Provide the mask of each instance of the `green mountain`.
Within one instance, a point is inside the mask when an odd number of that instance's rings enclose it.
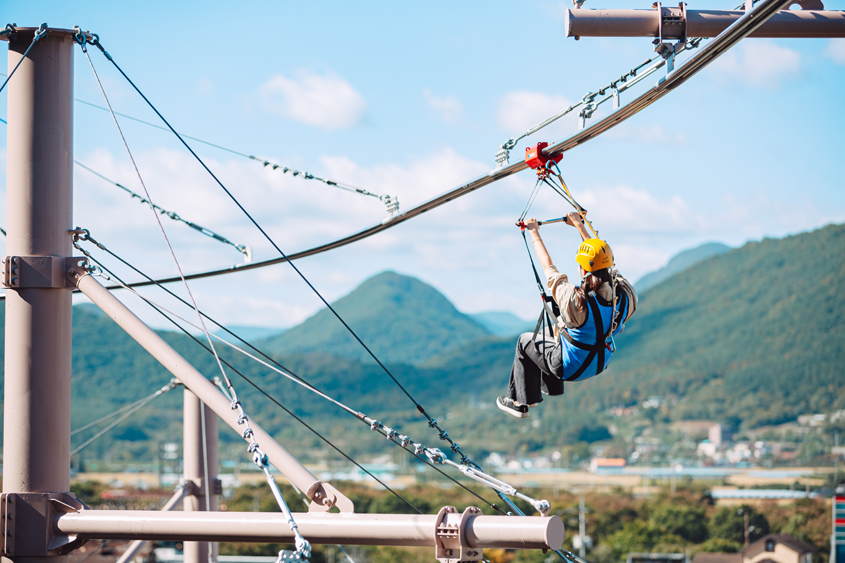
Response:
[[[656,271],[646,274],[635,283],[636,290],[640,292],[644,291],[654,286],[701,261],[715,255],[723,254],[729,251],[730,247],[720,243],[713,242],[704,244],[695,248],[683,251],[672,257],[666,266]]]
[[[415,364],[420,363],[444,351],[489,335],[488,331],[477,322],[457,310],[447,298],[430,286],[414,278],[387,271],[368,279],[351,293],[334,303],[333,307],[378,358],[385,362]],[[289,330],[279,336],[262,341],[262,346],[279,355],[319,353],[365,361],[372,361],[367,353],[330,311],[323,309],[300,325]]]
[[[505,390],[516,339],[493,336],[458,311],[437,291],[418,280],[390,272],[378,275],[336,303],[339,311],[384,361],[394,378],[476,458],[490,451],[533,450],[608,439],[610,406],[636,404],[653,395],[664,397],[664,405],[649,416],[656,423],[685,419],[708,419],[747,428],[795,420],[801,414],[845,408],[841,366],[845,357],[845,260],[845,225],[832,225],[817,231],[777,240],[765,239],[699,262],[640,294],[640,309],[617,340],[618,350],[608,371],[590,381],[567,384],[564,397],[549,398],[524,421],[517,421],[492,407],[493,399]],[[396,427],[428,445],[439,445],[436,437],[403,394],[378,365],[363,361],[324,310],[291,331],[264,343],[276,345],[275,357],[291,370],[344,403]],[[96,307],[82,305],[74,308],[72,429],[149,395],[169,381],[170,375]],[[264,367],[223,349],[221,355],[246,377],[352,455],[385,453],[384,441],[346,413]],[[181,440],[181,390],[168,392],[83,451],[83,460],[156,459],[159,442]],[[327,455],[325,445],[227,367],[248,413],[297,455],[313,458]],[[219,375],[213,357],[184,334],[164,331],[159,333],[209,378]],[[244,452],[237,436],[223,427],[224,455],[238,458]],[[94,429],[73,437],[74,448],[94,434]]]
[[[842,295],[845,283],[845,225],[831,225],[817,231],[781,239],[765,239],[700,262],[641,295],[640,310],[619,342],[621,349],[607,377],[602,376],[589,392],[602,398],[605,405],[629,402],[631,397],[670,394],[684,398],[671,413],[673,418],[741,419],[749,427],[790,421],[807,412],[823,412],[845,401],[842,384],[842,367],[845,357],[845,300]]]
[[[526,321],[508,312],[484,312],[486,313],[470,314],[469,316],[488,331],[493,334],[504,337],[514,336],[526,331],[533,331],[534,327],[534,322],[530,321]]]

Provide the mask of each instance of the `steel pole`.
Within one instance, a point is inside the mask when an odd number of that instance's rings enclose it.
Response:
[[[54,532],[91,539],[127,539],[262,542],[293,543],[294,536],[280,513],[259,512],[239,513],[217,512],[208,513],[141,511],[109,511],[83,510],[79,512],[59,514],[54,520]],[[435,515],[293,513],[294,518],[302,534],[311,542],[317,544],[336,544],[402,546],[435,546]],[[533,549],[559,549],[563,543],[564,527],[559,517],[485,516],[471,516],[464,529],[463,540],[472,548]],[[447,514],[445,524],[457,527],[461,513]]]
[[[51,29],[32,49],[8,83],[7,253],[11,256],[40,256],[67,257],[71,255],[71,240],[67,232],[72,227],[73,95],[73,43],[70,33]],[[23,284],[18,288],[7,288],[5,308],[5,344],[3,482],[3,493],[68,492],[70,475],[71,291],[48,287],[27,287]],[[9,41],[8,68],[13,69],[32,42],[34,30],[20,28]],[[47,561],[46,557],[13,557],[16,563]],[[66,557],[53,556],[50,561],[66,561]]]
[[[238,413],[231,408],[231,402],[204,376],[90,275],[78,266],[74,266],[73,274],[67,274],[81,291],[165,367],[217,415],[240,435],[245,427],[238,423]],[[273,465],[312,500],[312,510],[328,510],[326,499],[340,508],[341,512],[352,512],[353,503],[328,483],[323,483],[307,470],[303,465],[256,423],[253,419],[251,424],[256,440]]]
[[[681,7],[663,7],[660,13],[656,10],[610,9],[568,9],[565,16],[565,35],[571,37],[658,37],[660,19],[664,17],[663,40],[677,40],[683,37],[713,38],[717,36],[742,17],[746,12],[734,10],[686,10],[685,21]],[[782,10],[773,15],[769,20],[747,37],[754,38],[845,38],[845,11]]]
[[[217,507],[217,496],[215,492],[215,484],[217,476],[218,456],[218,445],[217,416],[190,391],[184,389],[183,426],[183,463],[185,480],[193,483],[195,494],[184,498],[183,510],[188,512],[197,511],[215,511]],[[212,560],[216,561],[218,543],[186,541],[184,545],[184,563],[209,563],[209,546],[212,550]],[[210,494],[210,502],[206,505],[207,493]],[[205,424],[205,432],[203,432],[203,417]]]

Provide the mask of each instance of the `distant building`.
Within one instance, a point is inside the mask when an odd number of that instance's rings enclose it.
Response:
[[[738,553],[699,553],[695,555],[692,563],[813,563],[813,553],[817,551],[815,547],[800,541],[792,536],[779,534],[771,534],[749,545]]]
[[[714,457],[717,449],[717,445],[713,443],[708,439],[699,443],[697,447],[697,451],[699,455],[703,455],[707,457]]]
[[[596,473],[602,470],[622,470],[626,465],[626,460],[622,458],[592,458],[589,469],[591,473]]]
[[[708,438],[709,442],[717,446],[718,446],[726,442],[730,442],[732,438],[732,431],[727,427],[718,424],[711,426],[708,430]]]

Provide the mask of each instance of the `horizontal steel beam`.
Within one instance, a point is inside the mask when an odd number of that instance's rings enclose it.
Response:
[[[52,523],[56,534],[75,535],[82,539],[216,541],[293,543],[294,537],[281,513],[194,512],[122,511],[83,510],[75,513],[58,514]],[[313,544],[381,545],[386,546],[435,546],[435,515],[293,513],[294,518],[301,533]],[[474,515],[463,526],[465,544],[473,548],[542,549],[560,549],[564,538],[564,525],[559,517],[531,517]],[[461,513],[446,514],[446,524],[455,528],[460,523]]]
[[[234,410],[229,400],[204,376],[106,289],[83,268],[77,265],[71,271],[70,277],[80,291],[121,327],[127,334],[135,340],[237,433],[242,434],[245,427],[238,420],[238,412]],[[327,510],[336,505],[342,511],[353,511],[353,506],[351,501],[327,483],[323,483],[309,471],[292,455],[251,419],[251,426],[256,440],[263,451],[267,454],[269,461],[312,500],[312,510]],[[250,441],[248,437],[242,436],[246,441]]]
[[[598,136],[648,107],[684,83],[761,26],[776,13],[789,5],[794,0],[761,0],[753,9],[743,15],[739,20],[718,36],[695,51],[690,58],[665,77],[658,80],[657,84],[624,106],[585,129],[566,139],[544,149],[543,153],[548,156],[566,152]]]
[[[663,18],[663,40],[676,40],[689,37],[709,38],[716,37],[744,15],[745,11],[687,10],[685,21],[680,7],[663,7],[659,13],[656,9],[646,10],[616,9],[568,9],[565,16],[565,35],[571,37],[658,37],[660,30],[660,19]],[[753,38],[845,38],[845,11],[783,10],[776,13],[748,37]]]

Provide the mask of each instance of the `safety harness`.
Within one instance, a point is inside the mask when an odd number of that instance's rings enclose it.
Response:
[[[549,143],[541,142],[532,147],[527,147],[525,160],[529,167],[537,171],[537,179],[534,188],[516,224],[520,229],[543,305],[532,339],[535,343],[542,326],[544,336],[547,325],[550,332],[553,325],[552,320],[561,316],[559,307],[552,296],[547,293],[544,285],[537,271],[531,250],[527,242],[525,219],[542,185],[548,185],[580,214],[582,222],[588,226],[594,237],[598,239],[598,234],[586,218],[587,211],[573,198],[563,179],[558,165],[563,155],[544,155],[543,150]],[[612,306],[611,327],[605,332],[596,296],[593,292],[585,293],[596,327],[596,342],[588,344],[574,340],[565,329],[559,331],[560,335],[576,348],[588,351],[588,355],[575,374],[563,380],[573,381],[579,378],[598,355],[597,374],[604,370],[606,351],[615,352],[612,334],[622,321],[621,316],[627,308],[627,296],[623,291],[618,302],[616,272],[612,268]],[[568,222],[565,216],[560,218],[546,221],[538,221],[538,225],[561,222]],[[543,338],[541,354],[547,371],[552,373],[546,364],[545,347],[545,338]],[[559,185],[552,180],[556,177]]]
[[[570,334],[565,330],[561,332],[561,336],[573,347],[589,352],[577,371],[563,380],[568,381],[576,381],[590,365],[597,355],[596,375],[600,374],[604,369],[606,363],[605,356],[607,351],[613,352],[615,348],[612,338],[612,334],[615,329],[622,321],[621,317],[627,306],[627,295],[623,292],[620,298],[618,310],[614,307],[611,326],[607,332],[604,331],[604,326],[596,295],[592,292],[585,294],[596,326],[596,342],[589,344],[578,341],[572,338]]]

